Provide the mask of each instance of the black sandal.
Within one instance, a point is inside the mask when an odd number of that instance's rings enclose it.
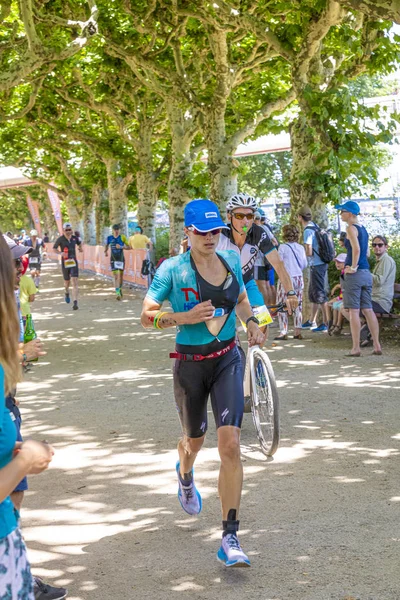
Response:
[[[274,340],[278,341],[281,340],[287,340],[288,338],[287,334],[282,334],[277,336],[276,337],[275,335]]]

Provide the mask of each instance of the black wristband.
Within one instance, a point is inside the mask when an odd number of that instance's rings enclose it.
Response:
[[[252,321],[256,323],[258,326],[259,324],[259,323],[258,319],[254,316],[253,315],[247,319],[246,322],[246,327],[247,327],[249,322]]]

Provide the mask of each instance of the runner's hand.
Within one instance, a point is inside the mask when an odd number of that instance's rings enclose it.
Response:
[[[29,469],[26,474],[38,474],[48,468],[54,454],[54,450],[48,443],[29,440],[22,443],[18,452],[18,456],[25,460]]]
[[[288,314],[291,315],[294,311],[299,305],[298,297],[296,296],[288,296],[286,299],[286,305]]]
[[[45,356],[46,352],[43,349],[43,344],[40,339],[37,338],[23,345],[23,351],[26,355],[28,363],[30,361],[35,360],[41,356]]]
[[[118,249],[122,249],[124,247],[119,244],[116,244],[116,248]]]
[[[247,332],[248,342],[250,347],[257,345],[262,346],[265,342],[266,338],[265,334],[254,321],[249,321],[247,328]]]
[[[210,299],[206,301],[198,304],[193,308],[186,314],[186,319],[187,317],[186,323],[190,324],[194,324],[204,322],[209,320],[213,318],[214,312],[214,307]]]

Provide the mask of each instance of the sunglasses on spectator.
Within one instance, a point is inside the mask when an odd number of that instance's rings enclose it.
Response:
[[[372,243],[372,247],[382,247],[386,244],[382,243]]]
[[[72,232],[72,229],[65,229],[65,232]]]
[[[252,213],[248,214],[240,213],[233,212],[232,214],[236,219],[240,220],[244,220],[245,218],[249,220],[253,220],[254,218],[254,214]]]
[[[221,231],[221,229],[219,228],[211,230],[206,232],[202,232],[198,230],[193,227],[188,227],[188,230],[194,233],[194,235],[206,237],[209,233],[213,236],[219,234]]]
[[[22,264],[22,259],[20,258],[14,260],[15,264],[15,265],[17,268],[22,266],[23,262]]]

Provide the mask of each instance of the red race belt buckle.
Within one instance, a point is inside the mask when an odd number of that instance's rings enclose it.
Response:
[[[201,361],[205,359],[206,357],[207,359],[207,357],[200,354],[195,354],[193,355],[192,356],[192,360],[198,362],[196,361]]]

